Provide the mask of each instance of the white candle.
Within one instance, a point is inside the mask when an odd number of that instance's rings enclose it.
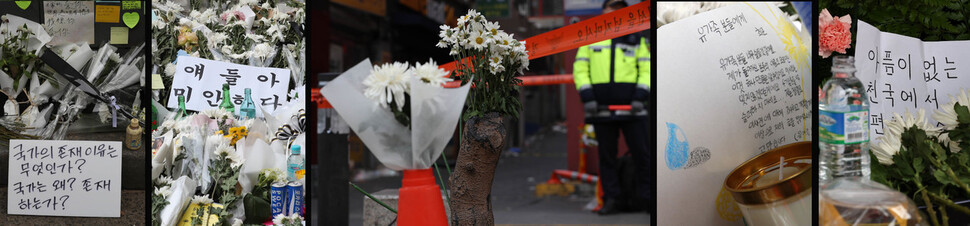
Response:
[[[725,181],[726,189],[731,192],[743,214],[747,225],[812,225],[812,189],[811,142],[800,142],[777,148],[754,157],[741,165],[732,172]]]

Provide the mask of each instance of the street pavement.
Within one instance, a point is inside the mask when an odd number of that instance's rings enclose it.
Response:
[[[493,212],[496,224],[501,225],[537,224],[550,225],[562,224],[583,225],[649,225],[651,215],[643,212],[601,216],[583,209],[593,198],[592,196],[575,195],[566,197],[554,196],[539,198],[535,195],[535,185],[548,180],[553,169],[567,169],[566,134],[546,129],[538,132],[536,138],[516,156],[506,152],[498,164],[492,190]],[[401,187],[401,175],[374,179],[356,183],[367,192],[375,192],[385,189],[392,189]],[[349,200],[349,217],[350,225],[363,225],[363,195],[355,190],[350,189]],[[442,165],[442,174],[448,174]]]

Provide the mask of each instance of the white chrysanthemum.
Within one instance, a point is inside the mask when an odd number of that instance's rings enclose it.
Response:
[[[942,142],[949,145],[947,146],[949,147],[951,152],[954,153],[960,152],[963,149],[959,147],[959,143],[949,138],[948,133],[941,133],[938,138]]]
[[[365,86],[365,96],[372,100],[377,101],[380,106],[388,109],[389,103],[395,103],[399,110],[403,109],[405,93],[410,91],[409,83],[410,73],[412,73],[408,68],[406,63],[395,62],[377,66],[372,69],[370,75],[362,82]]]
[[[239,226],[243,225],[243,221],[239,219],[233,219],[233,221],[232,226]]]
[[[894,119],[886,123],[886,129],[883,136],[879,138],[879,144],[873,146],[871,149],[874,155],[878,158],[879,162],[885,165],[889,165],[893,164],[892,156],[896,154],[899,150],[901,145],[901,135],[906,129],[916,126],[917,128],[925,131],[928,136],[936,136],[939,132],[939,128],[931,126],[925,115],[925,110],[920,109],[915,117],[908,111],[904,114],[906,115],[901,117],[898,113],[894,113]]]
[[[279,24],[275,24],[270,25],[268,29],[266,31],[268,35],[270,35],[272,41],[276,41],[279,42],[284,41],[285,36],[284,36],[283,32],[286,27]]]
[[[433,86],[439,86],[446,82],[454,81],[453,79],[445,77],[450,73],[438,67],[438,65],[431,58],[428,63],[422,64],[418,63],[413,69],[414,75],[418,77],[422,81]]]
[[[159,30],[165,29],[167,25],[167,23],[161,20],[162,19],[152,20],[152,25],[154,29]]]
[[[200,196],[197,195],[192,198],[192,203],[194,204],[203,205],[207,205],[213,203],[213,199],[209,198],[209,196],[207,193],[206,195]]]
[[[266,38],[262,35],[256,34],[245,34],[245,36],[246,38],[251,40],[255,42],[261,42],[265,41]]]
[[[941,106],[940,105],[940,109],[936,110],[932,116],[935,120],[943,124],[943,130],[950,130],[956,127],[958,124],[956,111],[954,109],[955,104],[958,103],[963,106],[967,106],[970,105],[970,95],[966,89],[961,89],[961,92],[957,96],[949,95],[950,102]]]
[[[168,176],[159,176],[159,177],[155,179],[155,184],[166,186],[170,185],[172,181],[172,178]]]
[[[174,75],[176,71],[176,65],[172,63],[167,63],[165,67],[164,71],[167,76],[174,76]]]
[[[210,118],[218,119],[227,118],[232,118],[234,117],[232,113],[224,109],[218,108],[210,108],[205,110],[204,110],[200,113]]]
[[[154,192],[155,195],[159,195],[163,197],[164,198],[166,198],[172,194],[172,192],[170,188],[170,186],[163,186],[165,187],[160,187],[155,189]]]
[[[223,43],[225,40],[229,39],[229,36],[224,33],[220,32],[211,32],[207,37],[208,44],[213,47]]]
[[[254,5],[259,3],[259,0],[240,0],[238,4],[241,5]]]
[[[295,214],[288,215],[282,214],[274,216],[273,221],[274,225],[291,225],[295,224],[300,225],[303,220],[303,218],[297,213],[293,213]]]
[[[237,151],[227,143],[220,144],[216,149],[215,154],[221,157],[225,157],[226,160],[230,161],[230,166],[234,168],[242,165],[245,160],[239,155]]]
[[[271,55],[275,54],[276,49],[271,45],[267,43],[260,43],[255,46],[252,51],[252,56],[262,60],[268,59]]]

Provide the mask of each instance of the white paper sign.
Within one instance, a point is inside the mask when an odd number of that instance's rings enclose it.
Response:
[[[94,43],[95,38],[94,33],[94,1],[43,1],[44,7],[44,28],[53,38],[49,44],[56,45],[67,43],[76,43],[81,42]]]
[[[9,149],[8,198],[7,209],[9,214],[26,215],[73,216],[94,217],[120,217],[121,193],[121,165],[122,153],[121,142],[95,141],[32,140],[10,140]]]
[[[658,28],[658,57],[657,98],[658,120],[657,135],[658,203],[671,205],[658,205],[658,225],[743,225],[741,213],[728,192],[722,189],[726,177],[734,168],[758,154],[782,145],[812,139],[813,115],[811,80],[811,39],[806,32],[797,32],[787,15],[774,6],[763,3],[743,3],[699,14]]]
[[[947,41],[925,42],[915,38],[880,31],[871,25],[860,20],[858,26],[855,59],[857,71],[855,75],[862,82],[869,100],[870,108],[870,144],[878,143],[877,137],[881,137],[886,129],[884,122],[892,121],[894,113],[902,115],[908,111],[915,114],[919,109],[925,109],[928,116],[945,104],[950,102],[950,96],[959,94],[961,89],[970,88],[970,78],[967,62],[970,62],[970,41]],[[933,118],[928,117],[936,126],[940,126]]]
[[[252,101],[259,107],[263,108],[268,112],[273,113],[287,102],[288,87],[290,80],[290,71],[286,69],[256,67],[216,61],[187,56],[179,56],[168,102],[167,108],[178,108],[178,95],[184,95],[186,100],[186,109],[198,111],[218,107],[223,97],[222,90],[223,84],[230,83],[230,93],[237,115],[243,100],[245,88],[250,88]],[[257,116],[262,116],[261,110],[257,110]]]

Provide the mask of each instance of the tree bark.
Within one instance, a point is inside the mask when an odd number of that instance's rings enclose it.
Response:
[[[506,143],[507,134],[502,115],[495,113],[489,113],[482,116],[470,118],[465,124],[459,152],[455,169],[449,180],[449,186],[451,190],[450,207],[452,211],[452,225],[494,225],[494,219],[490,199],[490,195],[496,166],[501,153]]]

